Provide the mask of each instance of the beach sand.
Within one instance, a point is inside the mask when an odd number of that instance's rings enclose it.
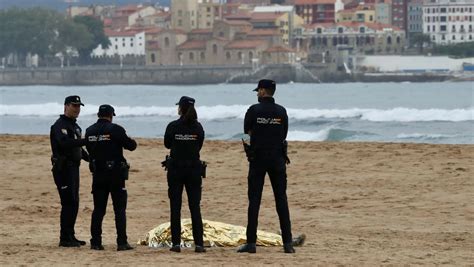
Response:
[[[179,254],[172,253],[165,249],[154,249],[138,245],[134,251],[116,252],[114,216],[110,198],[103,226],[104,251],[91,251],[88,246],[77,248],[58,248],[60,202],[50,171],[50,148],[48,136],[0,135],[0,212],[0,265],[36,264],[41,265],[74,264],[87,265],[156,265],[160,264],[229,265],[277,264],[282,265],[349,265],[362,266],[397,265],[474,265],[474,145],[393,144],[389,143],[289,142],[289,155],[292,161],[288,168],[288,196],[294,236],[303,233],[308,237],[304,246],[296,248],[297,254],[284,254],[281,247],[258,248],[257,254],[237,254],[234,248],[210,248],[206,254],[195,254],[191,248]],[[134,244],[154,227],[169,220],[169,209],[165,173],[159,164],[167,153],[161,139],[138,139],[138,150],[125,153],[132,166],[128,187],[127,223],[129,242]],[[247,216],[247,163],[240,142],[206,141],[201,154],[203,160],[209,161],[208,176],[203,182],[202,214],[205,219],[246,226]],[[90,220],[92,211],[91,178],[87,165],[83,163],[81,169],[80,209],[76,226],[77,238],[89,241]],[[264,190],[259,219],[259,229],[274,232],[280,230],[270,183],[267,177]],[[190,217],[185,196],[182,211],[182,218]]]

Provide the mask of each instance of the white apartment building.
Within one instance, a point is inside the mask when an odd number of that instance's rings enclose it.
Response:
[[[425,0],[423,7],[423,33],[429,35],[432,41],[437,44],[450,44],[474,41],[474,0]]]
[[[145,55],[145,32],[143,31],[139,32],[135,31],[124,31],[120,32],[110,31],[106,31],[105,33],[108,37],[111,44],[107,49],[103,49],[101,45],[92,51],[92,56],[140,56]]]

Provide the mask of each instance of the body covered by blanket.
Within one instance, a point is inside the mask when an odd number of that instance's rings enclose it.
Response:
[[[207,246],[230,247],[238,246],[246,242],[246,228],[244,227],[218,222],[203,220],[204,240],[204,245]],[[150,247],[171,247],[171,236],[170,223],[168,222],[160,225],[147,233],[146,237],[137,243],[141,245],[147,245]],[[262,231],[257,231],[257,246],[282,246],[282,239],[280,235]],[[181,222],[181,237],[183,246],[190,247],[193,243],[191,219],[183,219]]]

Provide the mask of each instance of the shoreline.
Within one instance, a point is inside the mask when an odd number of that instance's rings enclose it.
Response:
[[[198,254],[186,248],[181,254],[172,253],[165,249],[153,249],[143,246],[136,246],[135,250],[123,253],[115,251],[115,226],[111,200],[103,224],[104,252],[91,251],[88,246],[71,249],[58,247],[60,201],[51,174],[49,139],[47,135],[1,135],[0,137],[0,167],[3,171],[0,180],[0,209],[3,213],[0,219],[1,249],[0,265],[36,264],[43,265],[75,264],[94,265],[140,265],[159,260],[160,264],[201,265],[224,265],[237,262],[243,265],[266,264],[293,265],[364,265],[368,266],[391,265],[468,265],[473,262],[472,247],[474,243],[474,207],[472,203],[474,145],[454,145],[391,143],[289,142],[288,188],[287,192],[294,235],[307,234],[306,244],[296,248],[296,254],[288,255],[283,253],[281,247],[258,247],[256,255],[244,255],[236,253],[234,248],[210,248],[206,254]],[[240,141],[205,141],[200,158],[208,162],[207,177],[203,182],[201,208],[204,219],[245,226],[247,213],[247,180],[248,165]],[[125,151],[125,156],[132,166],[128,182],[127,231],[130,243],[134,244],[157,225],[169,221],[169,201],[167,195],[166,175],[159,163],[169,151],[164,148],[162,139],[137,139],[138,147],[134,152]],[[80,207],[76,228],[77,238],[88,241],[92,208],[91,177],[87,165],[84,161],[81,165]],[[259,218],[259,229],[277,233],[279,226],[270,181],[266,178]],[[182,218],[189,218],[186,197],[183,197]]]

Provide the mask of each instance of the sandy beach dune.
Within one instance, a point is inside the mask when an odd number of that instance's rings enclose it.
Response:
[[[234,248],[210,248],[206,254],[195,254],[190,248],[178,255],[165,249],[155,249],[139,246],[133,251],[115,252],[115,228],[110,200],[103,227],[105,252],[91,251],[88,246],[74,249],[58,247],[59,217],[60,206],[59,199],[51,174],[49,136],[0,135],[0,265],[18,265],[23,264],[54,265],[61,264],[104,265],[199,264],[207,265],[250,264],[379,266],[384,265],[474,265],[474,145],[451,145],[364,143],[290,142],[289,150],[292,163],[288,168],[288,196],[294,234],[306,233],[308,242],[293,255],[284,254],[279,247],[259,248],[257,254],[236,254]],[[246,226],[247,203],[247,164],[240,142],[205,141],[201,158],[209,162],[208,175],[203,184],[202,214],[205,219]],[[125,153],[133,168],[127,185],[129,196],[127,213],[129,242],[134,243],[158,224],[168,221],[169,211],[165,173],[159,164],[168,151],[164,149],[161,139],[138,139],[138,151]],[[76,227],[77,237],[88,241],[92,208],[91,177],[86,164],[81,165],[81,204]],[[259,229],[274,232],[278,232],[279,226],[270,184],[267,178],[260,212]],[[183,219],[190,216],[185,203],[182,210]]]

